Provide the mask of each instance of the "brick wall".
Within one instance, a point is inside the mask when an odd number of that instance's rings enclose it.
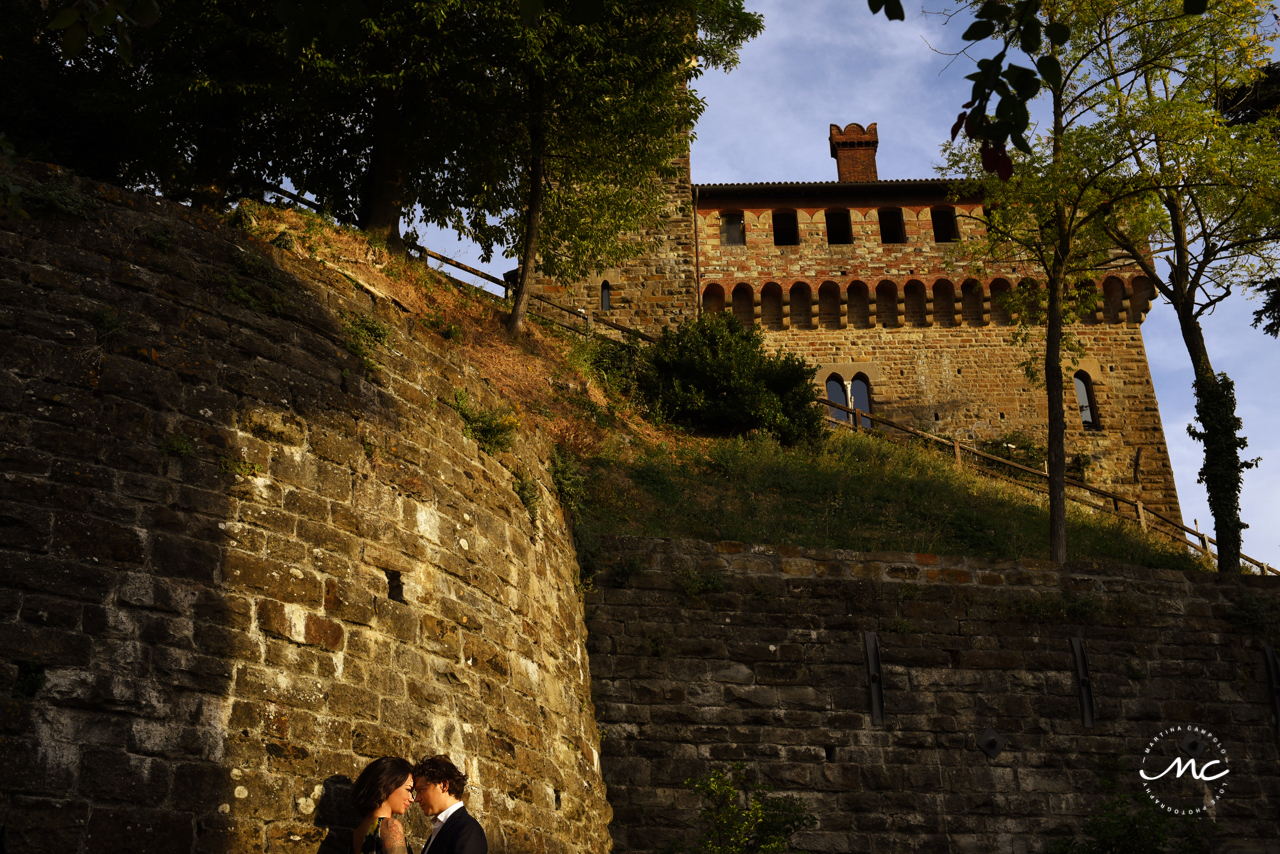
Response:
[[[1086,565],[991,561],[906,554],[868,554],[735,544],[617,538],[607,546],[614,563],[588,599],[591,663],[599,719],[605,730],[603,769],[615,815],[611,830],[617,851],[659,851],[672,841],[689,842],[698,806],[682,782],[741,761],[756,780],[803,799],[820,822],[795,838],[799,849],[823,852],[1039,852],[1051,837],[1071,834],[1110,797],[1099,785],[1113,756],[1121,762],[1116,792],[1140,793],[1137,765],[1144,746],[1166,726],[1192,724],[1208,728],[1225,743],[1231,770],[1229,792],[1206,813],[1220,826],[1211,851],[1256,854],[1280,850],[1280,778],[1274,717],[1259,636],[1239,633],[1229,616],[1260,600],[1279,605],[1280,579]],[[1087,648],[1096,716],[1092,730],[1082,725],[1070,638],[1081,637]],[[884,722],[872,723],[863,632],[876,632],[882,661]],[[682,579],[709,574],[725,581],[724,591],[693,597],[682,591]],[[990,759],[976,743],[989,726],[1008,740],[1001,754]],[[633,571],[622,588],[609,583],[630,561]]]
[[[409,315],[319,265],[257,243],[287,278],[278,315],[251,310],[223,298],[243,270],[244,235],[178,206],[80,181],[78,190],[106,203],[87,220],[0,220],[0,692],[0,818],[6,851],[271,852],[349,851],[347,784],[373,756],[450,753],[473,778],[467,805],[485,823],[493,852],[606,852],[609,847],[572,546],[549,491],[546,439],[527,435],[501,460],[480,451],[447,403],[461,387],[485,407],[501,402],[472,369]],[[392,340],[371,356],[382,368],[371,372],[344,347],[344,317],[373,316],[392,330]],[[521,466],[536,480],[545,508],[536,526],[513,489],[513,470]],[[427,832],[419,816],[410,830],[420,843]]]
[[[694,271],[692,194],[689,173],[689,159],[687,155],[677,161],[679,176],[666,182],[667,216],[659,226],[627,237],[648,246],[638,257],[618,267],[600,270],[592,279],[568,285],[542,277],[536,279],[532,290],[557,302],[636,328],[656,331],[697,316],[700,299]],[[607,281],[611,287],[610,310],[601,312],[601,285]],[[550,318],[563,321],[563,315],[551,309]],[[542,311],[535,302],[530,310]]]

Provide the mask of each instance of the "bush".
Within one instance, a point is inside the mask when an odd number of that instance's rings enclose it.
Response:
[[[782,854],[790,849],[791,836],[804,828],[814,826],[818,823],[803,801],[796,797],[770,795],[771,787],[753,785],[748,779],[743,764],[737,763],[728,772],[712,771],[703,777],[686,781],[685,786],[694,790],[701,797],[702,807],[698,817],[703,831],[691,847],[674,846],[696,854]]]
[[[785,445],[819,442],[824,434],[824,412],[814,405],[817,398],[812,382],[814,371],[800,356],[779,353],[771,356],[765,352],[763,335],[758,329],[744,327],[736,318],[718,311],[664,332],[659,341],[642,352],[644,362],[635,384],[652,411],[662,419],[700,432],[724,435],[741,435],[760,430],[774,435]]]
[[[508,408],[485,409],[474,405],[466,391],[462,389],[455,389],[454,407],[464,422],[464,435],[476,441],[481,450],[491,455],[503,453],[511,448],[520,422],[518,416]]]

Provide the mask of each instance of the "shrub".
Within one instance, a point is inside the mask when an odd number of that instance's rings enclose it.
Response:
[[[666,329],[659,341],[643,352],[644,363],[637,378],[637,387],[652,411],[664,419],[700,432],[725,435],[741,435],[756,431],[769,432],[785,445],[819,442],[824,434],[824,413],[813,404],[817,398],[812,381],[814,371],[800,356],[779,353],[771,356],[765,352],[763,335],[758,329],[745,327],[726,313],[709,313],[674,330]]]
[[[702,827],[701,834],[691,847],[674,846],[695,854],[782,854],[790,849],[790,839],[799,830],[816,825],[817,821],[803,801],[794,796],[774,796],[770,787],[754,784],[748,780],[743,763],[737,763],[728,771],[712,771],[702,777],[686,781],[685,786],[694,790],[703,800],[698,822]]]
[[[1104,803],[1101,811],[1086,820],[1083,839],[1060,839],[1049,842],[1045,854],[1202,854],[1206,852],[1215,826],[1203,827],[1190,817],[1176,818],[1168,815],[1142,794],[1131,796],[1120,794]]]
[[[376,347],[387,344],[391,337],[391,329],[370,315],[342,312],[347,350],[353,355],[361,359],[366,370],[372,372],[380,371],[380,366],[372,360],[371,355]]]
[[[507,451],[511,448],[519,422],[517,415],[508,408],[485,409],[475,406],[465,390],[457,389],[455,393],[454,408],[464,421],[464,435],[475,440],[484,452],[493,455]]]

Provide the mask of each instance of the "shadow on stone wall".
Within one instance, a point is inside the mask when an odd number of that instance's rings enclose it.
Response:
[[[483,406],[497,400],[466,363],[391,301],[373,298],[345,278],[177,205],[28,167],[55,200],[51,216],[0,224],[0,650],[0,814],[6,851],[337,852],[353,819],[342,804],[350,780],[375,756],[445,752],[464,764],[476,785],[468,805],[486,825],[493,851],[605,851],[608,842],[572,549],[561,521],[546,515],[536,528],[512,487],[511,469],[520,464],[542,483],[543,507],[553,507],[540,439],[522,438],[505,466],[463,438],[459,416],[444,404],[461,387]],[[345,347],[352,317],[378,321],[392,333],[371,367]],[[420,815],[410,817],[410,837],[426,838]]]

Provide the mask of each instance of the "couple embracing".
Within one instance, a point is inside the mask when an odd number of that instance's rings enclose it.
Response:
[[[420,854],[487,854],[487,841],[483,830],[475,818],[469,815],[461,799],[468,779],[444,754],[423,759],[415,765],[399,757],[382,757],[369,764],[355,781],[352,794],[355,806],[363,818],[353,834],[352,854],[411,854],[402,825],[394,816],[404,814],[415,800],[433,823],[431,834]]]

